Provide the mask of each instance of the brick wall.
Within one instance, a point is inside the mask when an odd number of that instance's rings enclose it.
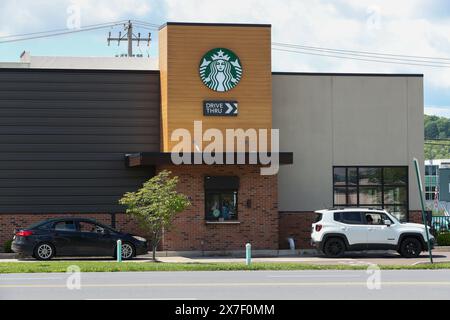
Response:
[[[244,249],[245,243],[250,242],[254,249],[269,249],[274,250],[278,249],[278,227],[277,176],[260,176],[260,166],[206,166],[195,165],[191,166],[159,166],[158,171],[165,169],[169,170],[180,178],[179,191],[190,197],[192,205],[185,211],[179,214],[174,222],[174,227],[165,233],[162,244],[162,250],[177,250],[181,251],[198,250],[216,251]],[[204,179],[205,175],[227,176],[240,176],[240,186],[238,194],[238,218],[239,224],[207,224],[205,220],[204,187]],[[251,200],[251,208],[246,208],[247,200]]]
[[[247,242],[251,242],[254,249],[278,249],[278,218],[277,195],[277,176],[260,176],[260,166],[166,166],[158,169],[168,169],[180,178],[179,190],[190,197],[192,206],[178,216],[174,222],[174,227],[165,233],[160,249],[185,251],[194,250],[206,250],[210,251],[236,250],[243,249]],[[227,175],[240,176],[240,189],[238,195],[238,214],[239,224],[206,224],[204,202],[204,175]],[[12,238],[13,233],[16,228],[29,226],[34,223],[52,218],[65,217],[70,215],[52,214],[1,214],[0,219],[0,250],[2,250],[4,242]],[[125,214],[115,214],[116,228],[121,231],[146,236],[133,219]],[[93,214],[74,214],[69,216],[92,218],[106,225],[112,225],[112,214]],[[251,200],[251,208],[247,208],[247,200]]]
[[[280,249],[289,249],[289,244],[287,240],[288,238],[292,237],[295,243],[296,249],[311,249],[310,241],[311,237],[311,224],[313,223],[315,216],[315,212],[280,212],[279,227],[279,239]]]
[[[421,211],[410,211],[409,214],[409,222],[423,224],[422,213]]]
[[[69,215],[59,214],[0,214],[0,252],[3,251],[3,245],[7,240],[11,240],[15,229],[18,228],[25,228],[37,222],[43,221],[47,219],[65,217],[81,217],[93,219],[103,224],[110,226],[112,222],[112,214],[103,214],[96,213],[92,214],[73,214]],[[133,233],[139,235],[145,236],[145,235],[136,222],[130,217],[124,214],[115,214],[116,224],[116,229],[126,232]]]

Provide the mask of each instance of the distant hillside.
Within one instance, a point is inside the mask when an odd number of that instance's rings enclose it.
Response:
[[[424,121],[425,141],[425,159],[450,159],[450,119],[442,117],[425,115]]]

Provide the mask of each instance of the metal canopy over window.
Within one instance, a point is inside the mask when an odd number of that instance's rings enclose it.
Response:
[[[235,190],[239,189],[239,177],[235,176],[206,176],[204,180],[204,186],[205,190]]]

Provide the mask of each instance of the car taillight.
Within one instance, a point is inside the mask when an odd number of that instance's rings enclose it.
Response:
[[[18,232],[17,231],[16,236],[18,236],[27,237],[32,235],[33,233],[32,231],[26,230],[22,230]]]
[[[321,231],[323,226],[320,224],[316,224],[315,228],[316,232],[320,232]]]

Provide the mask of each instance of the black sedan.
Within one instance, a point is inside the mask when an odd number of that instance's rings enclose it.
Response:
[[[28,228],[17,230],[14,237],[11,250],[24,256],[31,256],[39,260],[49,260],[56,256],[116,256],[117,245],[117,240],[122,240],[122,259],[131,259],[137,255],[147,254],[147,241],[143,238],[119,232],[109,227],[90,219],[78,218],[60,218],[44,221],[36,224]]]

